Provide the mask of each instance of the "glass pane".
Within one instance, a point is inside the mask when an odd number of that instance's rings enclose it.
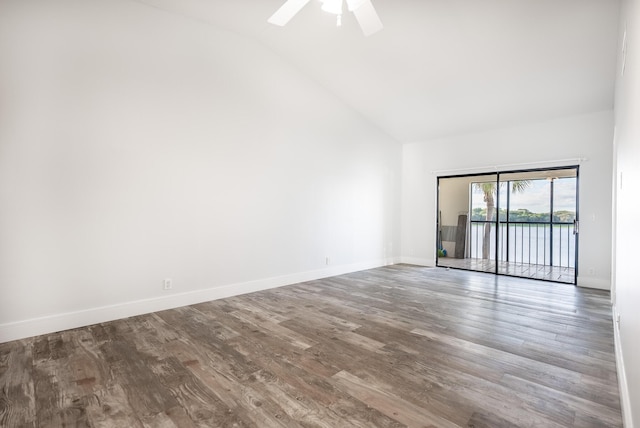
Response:
[[[508,184],[501,180],[499,187],[499,221],[504,223],[507,219],[508,209],[507,210],[508,204],[508,192],[509,188]]]
[[[498,204],[497,179],[497,175],[489,175],[485,176],[477,176],[473,177],[470,187],[472,213],[471,217],[469,241],[469,256],[473,259],[480,261],[476,265],[476,270],[491,271],[495,271],[495,262],[496,228],[497,208]]]
[[[519,180],[509,181],[508,184],[510,191],[509,198],[509,222],[549,222],[551,206],[550,201],[550,180],[544,179],[521,179]]]
[[[554,179],[554,205],[553,222],[558,223],[573,223],[576,217],[576,177],[562,177]]]
[[[496,179],[494,178],[489,181],[473,181],[471,185],[471,198],[472,220],[477,221],[496,221],[496,206],[497,202],[496,187]],[[476,180],[488,177],[475,177]]]
[[[466,242],[468,217],[470,202],[470,194],[469,190],[471,181],[469,177],[450,177],[439,179],[439,199],[438,204],[439,210],[438,249],[438,259],[439,263],[443,258],[464,258],[466,251]]]
[[[496,174],[459,177],[439,177],[438,224],[437,265],[461,268],[472,270],[495,272],[495,255],[496,229],[495,225],[497,196],[495,192],[497,180]]]

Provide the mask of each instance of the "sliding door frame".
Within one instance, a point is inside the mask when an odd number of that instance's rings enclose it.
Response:
[[[550,172],[564,170],[575,170],[575,215],[573,235],[574,243],[574,268],[573,285],[577,284],[579,265],[579,221],[580,169],[579,165],[567,165],[542,168],[534,168],[480,172],[466,174],[437,176],[436,227],[436,266],[443,267],[439,263],[440,258],[438,251],[441,245],[441,200],[440,187],[442,179],[490,176],[495,176],[496,193],[495,200],[495,208],[496,212],[494,222],[495,230],[494,253],[495,265],[493,274],[498,275],[521,277],[517,275],[499,272],[499,257],[501,233],[500,220],[501,199],[500,194],[501,176],[510,174]],[[550,189],[550,216],[549,220],[550,230],[550,266],[553,266],[553,224],[554,207],[553,180]],[[509,234],[508,230],[509,218],[509,191],[507,187],[507,211],[506,216],[507,230],[506,239],[507,245],[506,254],[509,261]],[[471,224],[471,205],[469,200],[468,217],[468,224]],[[447,266],[447,268],[467,270],[473,270],[459,267]],[[538,280],[552,282],[562,282],[542,278]],[[467,240],[472,229],[468,228],[467,235]]]

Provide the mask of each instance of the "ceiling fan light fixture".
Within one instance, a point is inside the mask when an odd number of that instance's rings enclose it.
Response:
[[[342,15],[343,11],[343,0],[323,0],[322,10],[336,15]]]

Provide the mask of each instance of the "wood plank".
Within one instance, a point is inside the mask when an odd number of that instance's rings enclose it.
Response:
[[[32,373],[32,347],[29,341],[17,341],[13,342],[0,344],[0,426],[35,426],[36,418],[36,406],[33,388]]]
[[[425,427],[456,428],[458,425],[444,418],[433,413],[426,408],[411,403],[398,397],[384,388],[377,384],[365,381],[345,371],[341,371],[332,377],[336,385],[344,391],[383,413],[396,420],[411,427]]]

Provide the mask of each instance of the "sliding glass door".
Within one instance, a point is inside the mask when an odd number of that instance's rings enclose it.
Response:
[[[458,268],[561,282],[575,283],[577,276],[578,167],[538,170],[510,171],[493,174],[483,174],[443,177],[438,177],[438,226],[437,265]]]

